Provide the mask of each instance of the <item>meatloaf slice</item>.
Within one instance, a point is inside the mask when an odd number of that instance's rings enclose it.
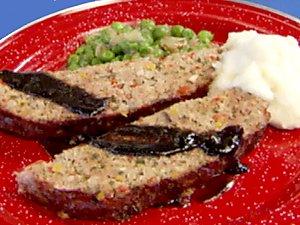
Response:
[[[243,127],[244,131],[244,140],[251,140],[255,137],[260,137],[269,120],[269,114],[266,108],[267,107],[267,103],[259,98],[244,92],[239,89],[230,89],[232,90],[222,91],[214,95],[203,98],[194,99],[181,102],[175,104],[148,117],[141,118],[133,123],[134,125],[161,126],[174,127],[185,130],[191,130],[197,133],[202,133],[210,130],[219,131],[228,126],[238,125]],[[237,155],[242,155],[244,152],[238,150]]]
[[[142,116],[149,115],[183,99],[201,97],[206,94],[208,86],[215,76],[215,72],[211,64],[219,59],[219,46],[208,49],[186,53],[178,53],[172,54],[163,59],[153,58],[138,59],[131,61],[116,62],[83,68],[73,71],[50,72],[38,74],[34,73],[18,74],[7,71],[0,72],[0,128],[8,130],[27,137],[59,137],[72,136],[76,134],[90,134],[101,133],[119,125],[133,121]],[[82,108],[82,103],[88,102],[86,95],[89,95],[89,99],[103,102],[101,110],[96,110],[91,114],[82,113],[77,108]],[[72,89],[74,93],[69,94],[68,89]],[[89,111],[91,104],[84,109]],[[54,87],[49,87],[50,83]]]
[[[56,156],[51,162],[39,161],[26,167],[16,175],[19,193],[63,212],[71,217],[84,218],[112,218],[123,219],[146,208],[176,200],[180,200],[192,194],[195,188],[205,184],[214,177],[224,174],[227,169],[231,168],[234,157],[224,157],[220,155],[209,155],[201,149],[197,148],[167,156],[148,156],[118,155],[92,145],[84,144],[64,151]],[[238,147],[239,155],[258,141],[259,135],[268,123],[269,115],[266,110],[267,106],[266,102],[252,95],[236,90],[229,90],[212,97],[206,97],[202,99],[191,100],[175,104],[169,108],[134,123],[140,125],[155,125],[192,130],[200,133],[205,131],[220,130],[224,127],[238,124],[244,128],[243,144]]]

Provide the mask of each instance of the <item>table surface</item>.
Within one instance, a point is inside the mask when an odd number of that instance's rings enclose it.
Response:
[[[1,9],[0,18],[0,39],[10,33],[24,25],[41,17],[57,11],[63,9],[73,6],[88,2],[93,2],[90,0],[3,0],[0,4]],[[276,9],[294,16],[300,18],[300,0],[247,0],[250,2],[257,3]]]

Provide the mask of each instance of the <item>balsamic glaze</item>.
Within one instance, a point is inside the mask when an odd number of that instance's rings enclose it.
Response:
[[[200,148],[209,155],[219,155],[224,156],[228,155],[233,156],[235,152],[240,146],[242,141],[243,129],[238,126],[229,126],[218,132],[213,132],[198,134],[188,131],[184,131],[179,129],[155,126],[138,126],[130,125],[115,130],[101,136],[92,138],[91,144],[100,148],[103,148],[116,154],[141,156],[165,156],[174,154],[180,152],[191,150],[196,147]]]
[[[41,97],[49,100],[67,108],[71,111],[78,114],[87,115],[92,116],[102,111],[105,107],[107,103],[107,98],[98,98],[88,93],[83,89],[79,87],[75,86],[71,86],[45,73],[41,72],[17,73],[10,71],[5,70],[0,73],[0,79],[12,88],[37,97]]]
[[[228,174],[239,174],[248,172],[248,167],[240,162],[238,159],[235,159],[231,164],[231,166],[224,171]]]

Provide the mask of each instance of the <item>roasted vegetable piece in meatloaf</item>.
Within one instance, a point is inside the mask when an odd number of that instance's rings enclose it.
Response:
[[[65,71],[42,73],[27,73],[23,74],[6,71],[0,72],[0,128],[8,130],[27,137],[64,137],[79,134],[92,134],[104,132],[112,128],[135,120],[141,116],[149,115],[181,100],[204,96],[209,85],[215,76],[215,72],[211,64],[219,59],[219,47],[215,46],[211,48],[193,52],[172,54],[163,59],[153,58],[136,59],[132,61],[114,62],[103,65],[92,66],[72,71]]]
[[[211,178],[224,174],[225,169],[230,169],[233,163],[232,159],[240,155],[255,144],[269,121],[269,115],[266,109],[267,103],[253,95],[236,90],[229,90],[214,96],[177,103],[164,110],[135,122],[133,126],[160,126],[185,130],[191,130],[197,133],[201,133],[209,131],[219,131],[229,126],[237,125],[243,128],[243,141],[237,150],[235,156],[228,157],[207,154],[200,147],[167,156],[137,156],[116,154],[91,144],[84,144],[68,149],[57,155],[51,162],[39,161],[28,166],[16,174],[19,193],[66,213],[71,217],[84,218],[112,218],[123,219],[146,208],[169,202],[175,199],[179,200],[192,194],[194,189],[200,185],[205,185]]]

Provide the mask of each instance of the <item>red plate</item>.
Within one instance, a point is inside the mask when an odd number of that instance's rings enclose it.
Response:
[[[179,1],[169,0],[151,1],[141,0],[139,1],[105,1],[90,3],[63,11],[41,20],[16,32],[0,42],[0,69],[12,69],[21,71],[30,70],[56,70],[62,68],[65,64],[67,56],[82,42],[84,33],[100,26],[106,25],[116,20],[123,21],[134,21],[140,18],[154,18],[158,23],[181,24],[190,27],[197,31],[201,29],[207,29],[213,31],[218,42],[223,42],[226,38],[228,32],[246,29],[254,29],[266,33],[276,33],[284,35],[291,35],[300,40],[300,22],[295,19],[260,8],[236,2],[211,0],[201,1]],[[205,203],[195,200],[189,208],[168,207],[157,209],[149,209],[123,224],[258,224],[300,224],[300,130],[286,131],[268,128],[263,139],[258,147],[243,159],[250,167],[249,173],[235,177],[234,181],[235,185],[220,197]],[[49,156],[39,143],[0,132],[0,224],[53,224],[57,225],[68,224],[121,224],[116,222],[60,220],[55,213],[39,205],[25,199],[17,195],[13,172],[39,159],[49,160]]]

